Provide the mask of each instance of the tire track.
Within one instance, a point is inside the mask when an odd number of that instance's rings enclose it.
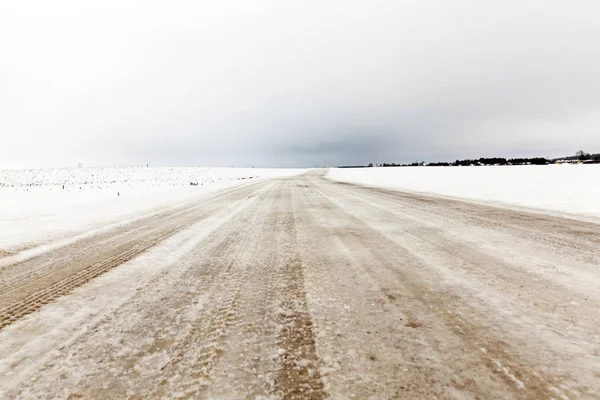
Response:
[[[110,237],[119,232],[129,233],[146,229],[146,225],[151,224],[155,226],[184,213],[196,210],[213,202],[225,199],[229,196],[239,194],[243,197],[243,193],[249,194],[254,193],[254,189],[265,185],[264,181],[251,183],[224,189],[193,200],[188,200],[182,203],[172,206],[161,207],[158,209],[143,211],[141,215],[124,221],[109,222],[109,225],[94,229],[88,232],[72,234],[62,239],[52,239],[48,242],[41,244],[34,244],[24,245],[8,251],[6,255],[0,258],[0,272],[4,273],[7,269],[33,260],[46,259],[49,254],[53,255],[63,249],[82,243],[92,243],[102,237]],[[48,245],[50,249],[43,251]]]
[[[185,336],[171,350],[170,362],[160,370],[166,375],[177,377],[176,382],[162,381],[153,394],[154,397],[167,397],[175,388],[181,392],[181,398],[200,398],[213,381],[213,372],[222,355],[229,350],[226,342],[232,327],[240,324],[240,319],[244,320],[248,316],[240,314],[239,309],[247,294],[245,290],[247,282],[253,278],[248,275],[253,272],[248,265],[248,258],[260,245],[261,234],[270,221],[265,216],[266,207],[253,210],[243,217],[242,221],[235,222],[253,228],[240,231],[231,226],[232,234],[212,252],[209,259],[190,271],[213,271],[203,279],[203,285],[210,294],[211,301],[196,319]],[[259,198],[253,198],[254,203],[273,204],[273,189]]]
[[[374,264],[394,275],[410,295],[411,300],[422,304],[415,309],[432,311],[439,321],[444,321],[445,326],[457,336],[464,339],[464,343],[471,354],[478,354],[492,374],[499,374],[523,398],[549,398],[566,394],[559,389],[564,381],[573,378],[565,375],[557,376],[546,373],[546,369],[542,364],[538,369],[533,362],[523,363],[521,350],[510,345],[506,336],[502,336],[503,332],[493,328],[494,324],[490,324],[489,318],[471,306],[458,294],[443,288],[436,290],[424,277],[424,272],[429,269],[428,265],[401,243],[393,241],[321,194],[327,202],[328,214],[344,213],[344,218],[351,222],[353,229],[343,229],[333,232],[345,242],[347,247],[353,249],[367,249],[372,255]],[[374,279],[380,280],[380,273],[371,269],[365,263],[365,268]],[[588,387],[578,388],[585,393]],[[464,310],[460,312],[448,312],[448,310]]]
[[[52,275],[56,271],[69,267],[78,262],[85,262],[91,257],[100,255],[106,248],[117,247],[132,237],[147,235],[150,230],[159,233],[167,226],[177,223],[182,224],[192,218],[198,218],[195,214],[206,209],[206,207],[218,207],[221,202],[229,196],[233,197],[232,200],[242,200],[249,194],[255,192],[254,188],[262,183],[258,183],[240,188],[228,189],[199,202],[194,202],[159,213],[123,226],[119,226],[108,232],[101,232],[91,237],[21,261],[17,261],[0,267],[0,299],[6,290],[11,291],[30,282]]]
[[[70,357],[60,357],[58,371],[47,364],[41,372],[42,376],[56,375],[67,392],[87,398],[174,398],[202,398],[206,387],[212,383],[212,371],[227,346],[230,327],[237,324],[239,319],[240,294],[247,276],[248,257],[255,249],[265,222],[263,204],[271,192],[267,190],[236,207],[237,212],[198,244],[172,268],[154,277],[125,304],[110,314],[100,323],[68,346]],[[44,382],[32,382],[37,394],[53,392],[52,383],[55,379],[48,379]],[[19,392],[22,397],[33,397],[30,392]],[[64,378],[64,371],[70,371],[69,378]]]
[[[291,186],[288,182],[280,202],[282,209],[278,214],[277,228],[278,254],[282,255],[283,268],[279,271],[280,277],[283,284],[280,290],[280,296],[284,298],[280,301],[278,321],[281,327],[279,337],[279,345],[282,349],[279,360],[280,368],[276,375],[274,393],[285,399],[322,399],[326,397],[319,369],[321,363],[316,351],[316,341],[313,329],[312,317],[308,311],[308,307],[305,288],[303,264],[298,252],[296,236],[295,219],[291,198]]]
[[[179,211],[176,218],[169,221],[170,215],[159,218],[159,222],[168,223],[167,228],[160,225],[146,233],[140,238],[134,239],[124,244],[120,244],[119,247],[94,256],[93,259],[101,259],[86,266],[86,257],[81,261],[82,267],[77,271],[73,273],[66,271],[61,275],[67,275],[55,282],[38,289],[34,288],[36,282],[44,283],[44,277],[53,273],[53,271],[46,271],[40,275],[16,285],[8,291],[0,294],[0,300],[7,298],[9,302],[12,294],[20,297],[15,301],[11,302],[0,310],[0,330],[61,297],[70,293],[75,289],[110,270],[136,257],[182,230],[218,211],[236,204],[237,197],[232,202],[218,204],[207,212],[197,212],[205,203],[200,206],[195,206],[190,210]],[[221,196],[216,199],[211,200],[209,204],[221,201]],[[241,194],[240,199],[248,198],[245,192]],[[27,291],[23,290],[28,284],[33,287]]]
[[[186,334],[170,351],[170,362],[160,369],[167,376],[174,376],[178,377],[176,385],[183,393],[182,398],[196,398],[211,383],[211,373],[218,359],[224,351],[223,340],[227,336],[229,327],[235,323],[239,317],[238,312],[241,288],[244,275],[238,264],[240,258],[238,240],[233,238],[221,243],[210,258],[224,260],[210,267],[216,272],[203,283],[214,294],[213,303],[201,315]],[[165,380],[156,388],[155,393],[157,397],[169,396],[173,389],[169,382]],[[204,269],[203,265],[198,268]]]
[[[414,194],[380,188],[341,183],[330,181],[328,186],[334,185],[341,188],[350,195],[357,194],[379,201],[383,200],[391,203],[409,213],[426,217],[436,216],[445,220],[452,219],[473,226],[478,226],[482,228],[505,232],[511,235],[558,249],[562,249],[573,257],[573,249],[577,249],[576,256],[586,262],[599,262],[597,250],[600,245],[597,223],[583,221],[524,211],[508,209],[477,203],[427,195]]]
[[[261,227],[246,253],[244,263],[240,265],[244,270],[236,311],[238,316],[235,322],[228,326],[227,334],[223,341],[223,353],[213,366],[210,385],[202,393],[205,398],[283,398],[281,393],[275,394],[274,390],[276,377],[281,368],[280,355],[282,351],[280,335],[282,328],[280,317],[282,294],[285,290],[282,271],[284,267],[286,249],[281,247],[282,233],[278,221],[281,221],[280,203],[284,189],[282,184],[278,184],[269,194],[268,201],[261,202]]]
[[[285,267],[284,272],[288,277],[287,285],[283,289],[287,298],[281,302],[278,321],[281,326],[280,340],[279,344],[284,351],[280,358],[281,367],[277,374],[275,381],[275,392],[282,395],[283,399],[324,399],[326,395],[319,371],[319,359],[316,352],[316,344],[312,319],[307,309],[306,293],[303,288],[304,278],[302,268],[302,262],[298,259],[294,259]]]
[[[435,341],[448,332],[437,320],[435,326],[422,316],[430,317],[426,300],[417,301],[422,293],[413,292],[409,282],[402,280],[381,266],[381,260],[373,257],[372,247],[353,240],[347,235],[355,230],[369,238],[373,232],[347,219],[345,212],[324,201],[314,190],[297,191],[295,197],[298,211],[298,228],[301,254],[306,263],[307,288],[317,335],[317,349],[324,363],[321,369],[328,393],[335,398],[486,398],[482,393],[511,394],[510,388],[500,379],[490,376],[489,369],[481,364],[478,353],[455,351],[464,347],[461,338],[451,334],[441,344]],[[386,263],[396,265],[404,261],[389,252],[384,259]],[[419,269],[418,265],[411,265],[409,269]],[[382,244],[389,251],[391,246]],[[432,336],[429,330],[437,330]],[[417,323],[413,329],[411,322]]]
[[[0,329],[2,329],[27,315],[36,311],[44,306],[60,297],[68,294],[78,287],[114,268],[130,260],[171,236],[179,230],[172,230],[166,232],[159,236],[134,245],[126,250],[116,255],[110,257],[100,262],[93,264],[79,272],[69,276],[62,280],[35,292],[8,306],[0,310]]]
[[[519,263],[511,262],[502,257],[502,253],[521,245],[510,243],[510,247],[480,248],[459,235],[449,233],[438,225],[425,222],[427,219],[390,206],[390,199],[383,203],[367,202],[358,195],[348,194],[353,202],[363,204],[363,210],[368,210],[372,220],[370,224],[376,226],[382,226],[385,221],[399,218],[409,223],[403,229],[390,232],[388,236],[392,237],[397,241],[410,244],[411,252],[417,256],[427,254],[430,259],[438,259],[438,262],[489,285],[499,279],[506,288],[511,288],[513,293],[522,292],[523,282],[531,280],[530,285],[535,286],[533,291],[519,294],[521,300],[528,298],[530,306],[551,314],[558,312],[552,300],[559,297],[565,288],[573,288],[574,284],[550,279],[543,272],[532,270],[531,266],[525,267]],[[588,293],[572,293],[570,300],[579,302],[583,305],[569,312],[571,316],[577,316],[580,321],[587,319],[586,314],[598,309],[598,301],[590,299]],[[577,266],[579,272],[585,271],[589,273],[594,268],[584,264]],[[548,252],[547,248],[536,249],[541,253]],[[525,246],[531,246],[529,242],[525,242]],[[554,259],[555,264],[562,261]],[[570,268],[564,264],[562,268]],[[530,279],[535,275],[535,280]]]

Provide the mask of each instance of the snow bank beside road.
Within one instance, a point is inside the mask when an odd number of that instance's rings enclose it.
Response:
[[[499,203],[512,206],[532,208],[554,212],[583,215],[595,218],[600,218],[600,188],[597,184],[600,180],[600,165],[550,165],[544,166],[468,167],[400,167],[345,169],[330,169],[328,177],[333,180],[375,186],[399,190],[421,192],[445,196],[457,197],[480,201]]]
[[[0,257],[12,254],[24,248],[57,240],[73,234],[79,234],[111,224],[118,223],[198,198],[221,189],[263,178],[294,175],[304,171],[289,169],[214,168],[181,168],[173,167],[157,168],[135,167],[114,168],[76,168],[21,170],[0,170]],[[191,187],[190,183],[199,184]]]

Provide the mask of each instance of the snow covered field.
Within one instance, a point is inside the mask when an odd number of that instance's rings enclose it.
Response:
[[[72,168],[17,170],[0,170],[0,258],[22,249],[74,234],[86,232],[111,223],[123,223],[150,213],[188,201],[226,187],[270,177],[295,175],[303,171],[290,169],[216,168],[184,167],[113,167],[109,168]]]
[[[469,167],[401,167],[342,169],[331,169],[328,175],[330,179],[340,181],[407,191],[420,192],[501,204],[583,216],[595,219],[600,217],[600,188],[597,184],[600,180],[600,165],[550,165],[546,166]]]

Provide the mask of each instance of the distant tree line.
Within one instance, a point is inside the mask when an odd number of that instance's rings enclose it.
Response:
[[[396,167],[415,166],[420,166],[424,165],[424,162],[413,162],[415,163],[404,164],[386,163],[379,164],[380,167]]]
[[[536,157],[534,158],[513,158],[509,159],[503,158],[481,158],[474,160],[457,160],[450,165],[458,166],[477,165],[491,166],[489,165],[545,165],[550,163],[550,160],[542,157]]]
[[[461,160],[457,160],[453,162],[435,162],[429,163],[421,162],[417,162],[405,164],[385,163],[380,164],[381,167],[417,166],[481,166],[504,165],[545,165],[550,163],[550,160],[542,157],[528,158],[513,158],[509,159],[497,157],[491,158],[467,159]]]
[[[427,163],[422,161],[418,162],[400,164],[394,163],[383,163],[374,165],[373,162],[367,166],[342,166],[338,168],[360,168],[377,166],[378,167],[393,167],[426,166],[490,166],[521,165],[543,165],[552,164],[560,160],[567,161],[580,161],[586,163],[596,163],[600,164],[600,153],[595,154],[591,154],[581,150],[573,156],[561,157],[563,158],[550,159],[542,157],[524,158],[506,158],[498,157],[471,159],[457,160],[453,162],[435,162]]]

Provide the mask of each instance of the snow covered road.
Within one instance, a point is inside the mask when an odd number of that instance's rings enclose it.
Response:
[[[100,398],[104,399],[193,398],[408,398],[600,398],[600,225],[591,223],[455,200],[333,182],[324,178],[324,171],[314,170],[301,177],[275,178],[228,189],[204,198],[34,256],[0,266],[0,398]]]

